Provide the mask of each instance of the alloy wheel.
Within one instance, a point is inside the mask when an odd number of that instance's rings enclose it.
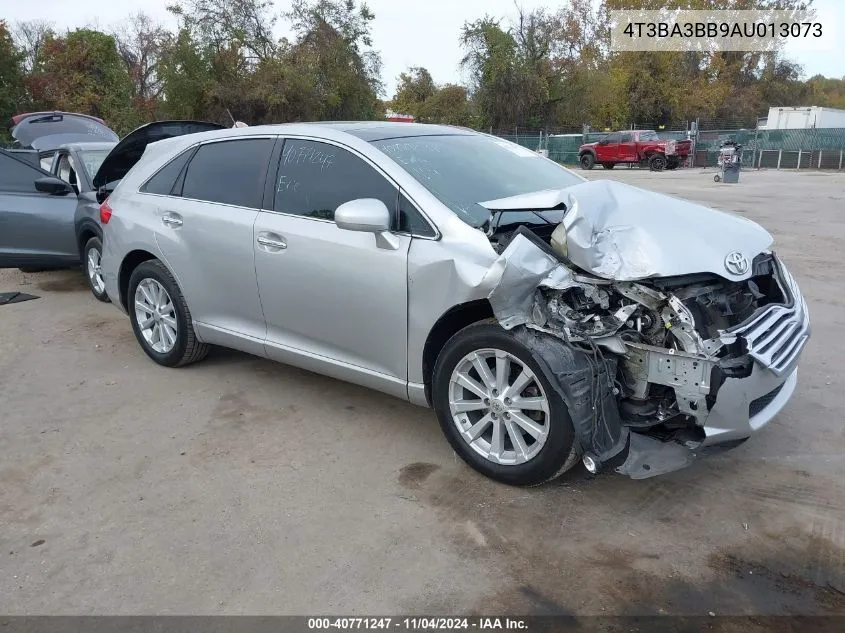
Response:
[[[451,374],[449,388],[449,407],[452,418],[462,438],[475,452],[492,462],[503,465],[515,465],[527,462],[538,454],[548,439],[550,418],[549,402],[542,385],[531,369],[515,356],[503,350],[488,348],[469,353],[458,362]]]
[[[139,331],[149,346],[158,353],[166,354],[172,350],[177,341],[178,327],[174,305],[164,286],[154,279],[145,277],[138,285],[135,292],[135,313]]]
[[[105,286],[101,268],[101,252],[96,248],[92,248],[88,250],[86,265],[87,272],[91,286],[96,294],[100,295],[104,292]]]

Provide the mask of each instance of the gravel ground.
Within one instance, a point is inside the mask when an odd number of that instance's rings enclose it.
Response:
[[[842,421],[845,389],[839,368],[845,353],[843,309],[845,174],[743,171],[740,185],[715,185],[710,174],[697,169],[662,173],[620,169],[588,172],[590,178],[609,177],[739,212],[767,226],[809,301],[814,334],[803,356],[798,389],[789,405],[761,434],[737,449],[662,477],[636,482],[612,475],[590,478],[581,467],[555,483],[532,489],[513,489],[486,480],[461,464],[443,439],[433,413],[365,389],[239,353],[216,349],[204,363],[182,369],[164,369],[149,361],[133,338],[129,322],[113,307],[93,300],[78,270],[25,274],[15,270],[0,271],[0,290],[38,294],[38,300],[0,307],[0,614],[394,614],[398,613],[731,614],[845,614],[845,433]]]

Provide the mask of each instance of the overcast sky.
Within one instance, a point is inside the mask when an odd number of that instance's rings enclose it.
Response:
[[[513,0],[368,0],[368,4],[375,14],[373,29],[374,48],[380,51],[383,62],[383,75],[388,97],[393,95],[398,74],[410,66],[419,65],[428,68],[437,83],[462,82],[459,64],[462,54],[458,42],[460,30],[465,21],[473,20],[487,13],[499,17],[509,18],[517,14]],[[0,18],[12,23],[21,20],[42,19],[50,21],[59,29],[89,25],[105,28],[121,21],[130,13],[144,11],[172,28],[177,24],[165,8],[172,0],[40,0],[33,2],[22,0],[0,0]],[[833,77],[845,76],[845,3],[841,0],[815,0],[814,5],[819,11],[825,28],[837,26],[836,50],[821,52],[811,52],[788,49],[789,56],[803,65],[805,77],[820,74]],[[540,6],[557,7],[560,3],[550,0],[517,0],[527,10]],[[289,4],[283,0],[275,0],[276,10],[285,10]]]

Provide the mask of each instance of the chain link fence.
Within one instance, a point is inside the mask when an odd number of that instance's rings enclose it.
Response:
[[[730,127],[724,124],[743,124],[725,119],[694,122],[683,122],[668,129],[656,129],[659,139],[693,140],[693,151],[687,166],[704,167],[716,167],[720,148],[725,141],[732,141],[743,146],[742,163],[745,168],[800,169],[815,169],[842,170],[845,165],[845,128],[780,129],[776,130],[758,129],[754,121],[747,127]],[[516,128],[492,133],[530,149],[544,153],[551,159],[566,165],[578,165],[580,145],[598,141],[610,131],[594,131],[585,126],[583,130],[563,129],[533,130]],[[624,129],[655,129],[647,125],[631,125]]]

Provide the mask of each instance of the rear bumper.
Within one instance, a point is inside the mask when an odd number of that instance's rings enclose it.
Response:
[[[120,296],[118,280],[115,274],[104,273],[103,275],[105,286],[105,290],[112,304],[119,309],[125,314],[127,314],[126,308],[123,304]]]

